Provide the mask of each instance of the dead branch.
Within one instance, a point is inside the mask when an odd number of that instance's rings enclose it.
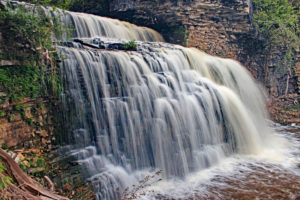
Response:
[[[48,176],[44,176],[44,177],[48,184],[50,191],[53,192],[54,190],[54,185],[50,178]]]
[[[24,195],[24,199],[40,199],[63,200],[67,200],[68,198],[63,197],[53,193],[53,192],[47,190],[42,186],[34,180],[31,178],[25,173],[22,170],[18,165],[4,150],[0,148],[0,159],[6,168],[8,170],[6,170],[8,174],[15,182],[18,186],[18,187],[12,185],[8,186],[11,187],[13,191],[18,189],[15,188],[17,188],[21,190],[22,191],[17,190]],[[25,194],[29,194],[27,195],[31,196],[27,198]],[[34,196],[34,198],[30,198],[33,196]]]

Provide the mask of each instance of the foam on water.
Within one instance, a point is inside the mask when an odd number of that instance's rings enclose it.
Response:
[[[57,47],[62,57],[62,75],[64,82],[64,90],[61,96],[65,126],[65,142],[72,151],[68,152],[85,168],[98,199],[119,199],[120,195],[116,191],[122,192],[128,187],[158,170],[162,170],[162,181],[142,190],[155,190],[154,194],[141,195],[141,198],[156,199],[223,199],[252,197],[256,195],[262,198],[277,198],[273,194],[283,194],[289,198],[300,188],[298,170],[293,170],[299,162],[299,140],[289,134],[277,135],[267,123],[268,115],[265,108],[265,99],[260,87],[253,79],[248,71],[236,61],[211,56],[194,48],[185,48],[180,46],[147,41],[163,41],[162,37],[153,30],[117,20],[81,13],[77,13],[42,7],[43,13],[55,20],[60,19],[63,24],[72,29],[72,37],[78,38],[93,44],[95,48],[88,48],[78,43],[66,42]],[[136,42],[138,51],[98,50],[96,45],[114,42],[122,43],[129,40],[146,41]],[[33,4],[24,4],[28,10],[38,13]],[[278,192],[271,182],[277,185],[283,184],[284,188]],[[20,3],[16,2],[11,3],[15,5]],[[4,4],[9,6],[11,2]]]
[[[164,180],[144,190],[149,191],[156,191],[153,193],[149,192],[148,195],[141,196],[141,199],[197,199],[201,198],[210,199],[221,199],[244,198],[251,199],[251,195],[256,198],[281,199],[295,199],[299,197],[300,181],[300,127],[277,127],[277,148],[266,148],[258,154],[253,155],[237,155],[226,158],[219,163],[209,168],[190,174],[183,180]],[[286,131],[287,128],[298,131],[294,133]],[[263,187],[259,187],[256,185],[263,185]],[[235,193],[240,195],[235,197]]]

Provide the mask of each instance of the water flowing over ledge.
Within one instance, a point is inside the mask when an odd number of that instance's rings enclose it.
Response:
[[[115,191],[119,188],[123,189],[128,185],[133,184],[150,170],[161,169],[165,178],[184,177],[193,172],[201,170],[216,164],[227,157],[234,154],[259,154],[264,147],[272,144],[270,138],[271,132],[266,123],[266,114],[264,110],[264,101],[259,89],[247,71],[238,63],[232,60],[213,57],[197,50],[161,43],[137,42],[137,51],[99,50],[92,48],[84,47],[77,43],[69,43],[68,47],[60,46],[60,50],[65,57],[63,64],[65,85],[64,104],[67,115],[65,120],[73,123],[69,128],[69,143],[75,143],[73,154],[77,156],[79,160],[85,164],[92,175],[91,179],[98,193],[99,198],[108,199],[117,198]]]
[[[68,39],[69,37],[76,38],[88,38],[99,37],[116,38],[126,40],[149,41],[164,41],[162,36],[158,33],[150,28],[144,27],[140,27],[133,24],[115,19],[88,14],[68,11],[55,8],[40,6],[23,2],[1,0],[2,4],[12,8],[16,8],[22,6],[29,11],[41,14],[41,8],[45,15],[59,22],[64,30],[70,33],[63,34],[63,38],[58,39]]]
[[[77,13],[42,7],[44,13],[48,16],[53,16],[53,20],[60,19],[63,25],[72,29],[71,37],[84,42],[62,42],[57,47],[62,59],[62,74],[64,82],[64,90],[61,96],[65,126],[64,138],[70,154],[78,160],[89,175],[98,199],[119,199],[118,188],[122,192],[126,187],[136,183],[145,176],[161,169],[164,180],[172,182],[173,178],[188,184],[188,179],[196,173],[217,165],[235,156],[244,156],[264,154],[266,150],[279,148],[286,143],[273,134],[267,123],[264,98],[259,87],[244,68],[238,62],[208,55],[198,50],[164,43],[162,37],[155,31],[116,20],[82,13]],[[129,40],[138,40],[136,51],[121,51],[108,46],[122,45]],[[35,10],[31,4],[23,4],[30,10]]]

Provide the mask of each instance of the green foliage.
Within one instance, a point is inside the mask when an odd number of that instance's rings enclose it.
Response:
[[[136,50],[137,46],[135,42],[136,41],[129,41],[129,42],[124,44],[123,47],[125,50]]]
[[[292,110],[291,107],[285,107],[286,112],[287,111],[291,111]]]
[[[28,2],[33,4],[40,5],[56,7],[64,9],[68,9],[69,8],[71,3],[74,0],[25,0],[25,2]]]
[[[50,19],[46,17],[41,7],[35,7],[35,14],[21,6],[17,8],[13,9],[0,7],[0,34],[2,35],[1,46],[0,59],[8,60],[12,60],[15,65],[10,67],[6,66],[0,66],[0,89],[8,93],[7,99],[11,101],[17,101],[21,100],[25,97],[37,98],[46,95],[57,95],[61,90],[61,83],[56,71],[56,65],[57,53],[51,39],[54,34],[60,37],[63,33],[62,27],[57,19]]]
[[[2,37],[5,44],[3,44],[4,51],[0,54],[2,59],[13,60],[17,60],[22,62],[26,61],[32,64],[36,62],[40,57],[42,53],[40,50],[43,48],[46,49],[52,49],[52,42],[50,36],[52,33],[53,27],[49,19],[44,15],[35,15],[29,12],[26,12],[24,8],[20,7],[20,8],[13,10],[2,8],[0,14],[0,24]]]
[[[189,32],[185,27],[179,26],[180,27],[176,27],[173,31],[173,36],[171,36],[175,38],[173,39],[179,44],[186,45],[190,33]]]
[[[5,116],[5,112],[4,111],[0,111],[0,117],[4,117]]]
[[[9,115],[8,117],[8,121],[11,122],[14,120],[14,116],[13,115]]]
[[[3,173],[6,169],[2,163],[0,161],[0,173]]]
[[[298,110],[300,109],[300,105],[295,105],[292,107],[287,106],[289,107],[285,107],[286,112],[287,111]]]
[[[36,163],[37,167],[45,167],[45,160],[42,158],[40,157],[38,158]]]
[[[0,176],[0,190],[2,190],[6,188],[7,188],[8,184],[9,184],[13,181],[11,177],[7,176]]]
[[[27,124],[31,126],[33,125],[33,119],[31,118],[26,118],[24,119]]]
[[[28,166],[24,165],[26,164],[20,163],[19,166],[23,171],[27,173],[28,171]]]
[[[6,169],[2,163],[0,161],[0,190],[2,190],[6,188],[7,188],[8,184],[12,183],[13,181],[11,177],[3,175],[2,172],[3,174],[6,170]]]
[[[88,11],[91,13],[95,13],[95,14],[101,10],[102,12],[103,8],[102,4],[106,3],[105,2],[105,0],[61,0],[24,0],[27,2],[34,3],[32,4],[40,5],[56,7],[63,9],[70,10],[79,11],[83,12],[84,11]]]
[[[35,98],[41,96],[42,93],[40,83],[40,71],[38,67],[30,66],[11,66],[7,67],[0,67],[0,88],[6,92],[8,94],[7,97],[10,101],[18,101],[24,98],[25,97],[30,97]],[[19,109],[18,104],[17,106],[16,104],[15,109]]]
[[[295,54],[297,46],[299,46],[299,10],[296,5],[292,5],[288,0],[253,0],[254,8],[253,21],[254,25],[258,28],[259,33],[266,41],[266,48],[270,55],[279,51],[284,54],[284,59],[280,65],[291,67],[293,63],[293,58]]]

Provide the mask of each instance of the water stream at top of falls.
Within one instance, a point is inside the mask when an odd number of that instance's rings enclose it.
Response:
[[[195,185],[195,178],[202,179],[208,170],[235,160],[234,163],[247,163],[253,156],[264,157],[281,156],[280,151],[291,145],[288,141],[274,134],[267,121],[264,98],[260,88],[245,68],[235,61],[211,56],[196,49],[163,43],[163,38],[153,30],[112,19],[86,14],[43,8],[47,16],[58,16],[67,27],[73,28],[72,37],[79,38],[96,47],[100,40],[105,46],[114,43],[123,43],[129,40],[136,40],[137,51],[123,51],[92,48],[75,42],[63,43],[57,48],[62,55],[62,74],[64,82],[64,90],[62,94],[63,116],[66,123],[65,132],[65,139],[69,146],[69,153],[76,157],[89,174],[98,199],[117,199],[121,196],[116,191],[121,191],[158,170],[162,170],[163,182],[158,189],[162,199],[180,198],[199,199],[207,197],[203,192],[198,198],[187,195],[183,197],[173,191],[180,190],[177,183],[181,182],[181,195]],[[150,199],[160,198],[158,195],[143,197]],[[244,157],[252,157],[245,161]]]
[[[150,28],[137,26],[133,24],[115,19],[88,14],[68,11],[56,8],[46,7],[40,5],[36,5],[23,2],[15,1],[1,0],[0,2],[7,7],[14,9],[23,6],[28,12],[32,12],[38,14],[42,14],[53,19],[53,21],[57,21],[61,26],[61,27],[66,33],[62,34],[58,39],[69,39],[69,37],[74,38],[89,38],[96,37],[115,38],[121,40],[155,41],[163,41],[163,37],[158,33]]]

